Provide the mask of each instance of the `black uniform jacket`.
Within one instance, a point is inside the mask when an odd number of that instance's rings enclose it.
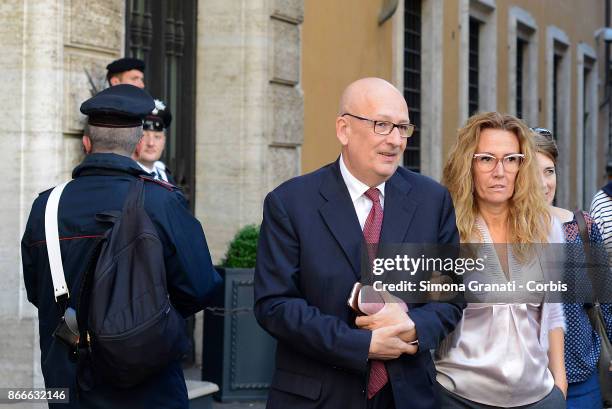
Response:
[[[42,370],[47,387],[70,387],[71,405],[57,404],[62,408],[188,408],[187,392],[180,362],[175,362],[149,381],[133,389],[116,391],[102,384],[89,393],[79,391],[79,403],[76,398],[75,365],[68,359],[67,348],[51,336],[62,314],[55,301],[45,239],[44,221],[45,207],[51,190],[46,190],[34,201],[21,244],[24,279],[29,301],[38,308]],[[94,220],[97,213],[109,210],[121,210],[131,181],[146,173],[131,158],[110,153],[96,153],[88,156],[73,172],[73,181],[67,185],[60,199],[58,223],[64,271],[70,292],[69,305],[75,306],[87,260],[97,240],[109,226]],[[145,209],[156,227],[163,244],[169,292],[172,304],[185,317],[203,309],[211,294],[221,281],[213,266],[202,227],[189,211],[182,193],[172,185],[157,181],[146,181],[145,186]]]

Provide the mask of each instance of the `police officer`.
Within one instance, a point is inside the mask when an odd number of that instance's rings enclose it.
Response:
[[[189,212],[183,195],[174,186],[150,178],[131,157],[142,134],[142,119],[154,108],[154,102],[147,92],[131,85],[120,85],[108,88],[82,104],[81,111],[88,116],[88,123],[82,141],[87,157],[72,172],[73,181],[67,185],[61,197],[58,213],[58,226],[64,270],[69,289],[68,305],[75,309],[86,263],[97,241],[108,226],[96,220],[96,214],[104,211],[121,210],[131,182],[141,176],[145,177],[145,208],[158,232],[164,248],[168,292],[175,307],[185,318],[203,309],[221,278],[214,269],[201,225]],[[47,388],[58,387],[70,387],[70,404],[56,404],[55,408],[188,408],[187,392],[180,362],[174,362],[152,378],[132,389],[116,389],[104,384],[98,384],[91,390],[76,389],[76,365],[70,361],[67,348],[51,335],[60,321],[62,313],[55,300],[45,240],[45,207],[50,193],[47,189],[34,201],[21,244],[24,278],[28,299],[38,310],[42,370]]]
[[[140,165],[143,169],[156,179],[165,181],[175,185],[177,184],[163,162],[159,160],[165,148],[166,138],[166,130],[170,125],[172,120],[172,116],[168,108],[161,100],[155,99],[155,108],[145,118],[143,125],[143,136],[137,147],[133,157]]]
[[[114,61],[107,65],[107,80],[110,86],[113,86],[121,84],[130,84],[138,87],[142,89],[145,87],[144,80],[144,75],[145,65],[144,61],[136,58],[126,57]]]
[[[144,169],[156,179],[166,181],[176,186],[176,183],[166,166],[160,159],[165,147],[166,137],[166,130],[170,125],[172,118],[169,108],[160,100],[155,100],[155,107],[148,115],[143,125],[144,133],[142,141],[137,147],[136,154],[132,156]],[[107,66],[107,79],[110,86],[122,84],[129,84],[145,89],[144,78],[145,62],[136,58],[126,57],[114,61]],[[142,155],[138,154],[142,151]]]

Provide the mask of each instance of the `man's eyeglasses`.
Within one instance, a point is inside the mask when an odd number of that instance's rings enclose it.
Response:
[[[530,128],[530,130],[543,136],[549,139],[550,140],[554,139],[553,136],[552,132],[548,129],[539,127],[534,127],[536,128]]]
[[[389,121],[379,121],[366,118],[362,117],[349,113],[344,113],[339,116],[345,116],[347,115],[360,120],[364,121],[373,122],[373,129],[376,134],[384,135],[388,135],[392,132],[394,128],[398,129],[400,137],[404,138],[408,138],[412,136],[415,129],[415,125],[408,123],[396,124]]]
[[[502,161],[502,166],[505,171],[511,173],[517,173],[526,155],[517,153],[507,155],[501,158],[498,158],[493,155],[486,153],[476,153],[473,157],[476,163],[476,165],[481,171],[488,172],[493,171],[497,166],[498,162]]]

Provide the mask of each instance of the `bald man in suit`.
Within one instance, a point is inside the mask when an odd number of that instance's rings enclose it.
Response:
[[[398,303],[389,304],[375,315],[358,317],[347,305],[347,299],[355,282],[361,279],[360,255],[364,243],[455,243],[459,240],[451,198],[447,190],[429,178],[398,167],[409,136],[413,131],[404,97],[393,85],[379,78],[364,78],[349,85],[342,95],[336,126],[336,135],[342,147],[338,160],[312,173],[289,180],[270,192],[265,200],[255,276],[255,314],[261,326],[277,339],[276,368],[267,403],[269,409],[359,408],[368,409],[430,409],[438,407],[434,391],[435,369],[429,352],[452,330],[461,317],[463,306],[449,303],[436,303],[408,305],[408,312]]]

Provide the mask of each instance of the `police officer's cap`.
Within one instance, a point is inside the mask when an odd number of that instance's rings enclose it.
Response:
[[[132,70],[138,70],[144,73],[145,67],[144,61],[136,58],[127,57],[116,60],[111,63],[107,65],[107,79],[110,79],[113,75]]]
[[[172,118],[171,112],[167,106],[160,100],[155,99],[155,107],[145,118],[143,124],[143,129],[146,130],[158,131],[162,131],[170,126]]]
[[[80,110],[83,114],[88,115],[88,124],[95,126],[113,128],[124,128],[141,126],[143,118],[155,108],[155,104],[153,98],[144,90],[132,85],[126,84],[120,84],[104,90],[82,103]]]

